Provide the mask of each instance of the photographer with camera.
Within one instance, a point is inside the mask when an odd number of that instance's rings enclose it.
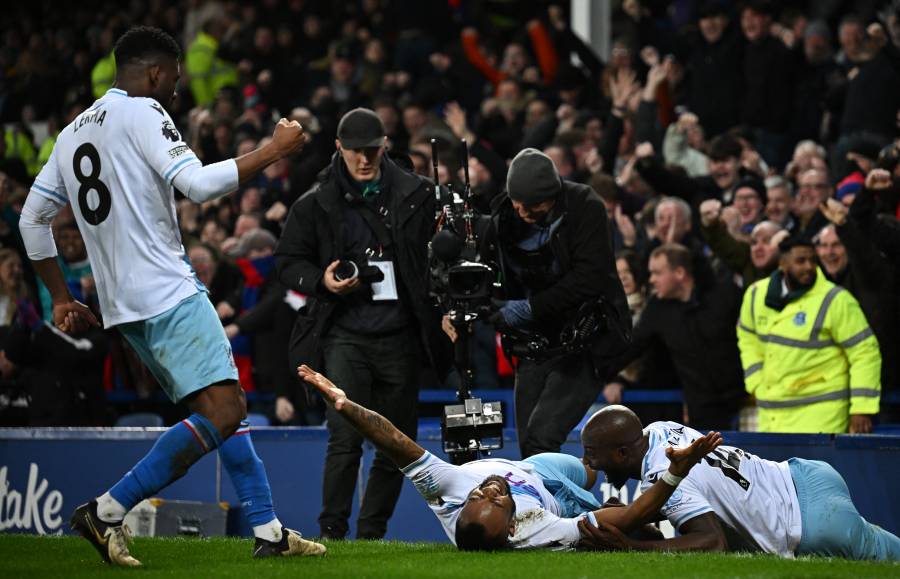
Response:
[[[497,198],[492,216],[492,233],[496,240],[505,300],[491,319],[503,335],[506,352],[520,357],[516,370],[515,407],[519,444],[523,458],[542,452],[556,452],[599,395],[606,361],[623,351],[630,339],[631,321],[624,292],[616,272],[606,211],[600,198],[590,187],[562,180],[550,157],[530,147],[518,153],[510,165],[507,181],[507,196]],[[445,322],[444,330],[455,339],[455,328]]]
[[[337,129],[336,152],[329,167],[321,172],[318,183],[292,206],[275,254],[281,283],[307,296],[307,304],[297,317],[290,343],[291,366],[322,363],[356,398],[386,416],[411,438],[416,437],[418,385],[422,345],[439,373],[449,367],[450,353],[446,339],[440,333],[440,316],[430,303],[425,282],[427,275],[427,244],[433,232],[435,211],[433,191],[428,181],[399,167],[385,153],[385,129],[379,117],[371,110],[359,108],[344,114]],[[364,439],[337,412],[327,410],[329,437],[323,485],[323,509],[319,517],[322,538],[338,539],[346,535]],[[357,538],[377,539],[383,537],[401,489],[403,475],[379,450],[371,469],[358,520]]]

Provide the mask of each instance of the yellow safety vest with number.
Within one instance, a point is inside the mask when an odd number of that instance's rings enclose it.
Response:
[[[759,427],[762,432],[839,433],[848,432],[850,414],[876,414],[879,409],[881,356],[878,343],[857,301],[847,290],[828,281],[818,269],[816,280],[811,289],[780,311],[766,306],[765,300],[772,278],[763,279],[750,286],[744,296],[737,333],[747,391],[755,396],[759,410]]]

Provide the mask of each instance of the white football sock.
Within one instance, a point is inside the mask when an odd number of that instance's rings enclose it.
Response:
[[[276,518],[266,524],[253,527],[254,536],[261,539],[272,542],[280,542],[282,539],[282,523]]]
[[[97,515],[103,522],[110,523],[118,523],[122,521],[127,512],[124,506],[111,496],[108,491],[101,496],[97,498]]]

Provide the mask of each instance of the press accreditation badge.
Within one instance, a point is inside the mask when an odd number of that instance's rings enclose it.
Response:
[[[373,293],[372,297],[374,301],[389,301],[398,299],[398,294],[393,262],[389,260],[377,259],[369,259],[369,265],[377,267],[382,271],[384,278],[381,282],[372,283],[371,288]]]

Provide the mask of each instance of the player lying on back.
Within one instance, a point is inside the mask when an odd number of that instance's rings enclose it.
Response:
[[[661,513],[678,529],[680,536],[668,540],[638,541],[628,538],[618,529],[599,519],[597,527],[581,522],[580,527],[595,548],[607,549],[724,551],[730,547],[725,532],[735,533],[742,547],[790,558],[811,554],[855,559],[900,560],[900,538],[861,518],[852,502],[846,483],[836,470],[824,462],[793,458],[783,462],[773,462],[729,446],[720,446],[691,471],[663,507]],[[630,478],[638,479],[642,489],[649,489],[669,469],[669,450],[691,444],[700,437],[700,432],[673,422],[656,422],[643,429],[639,419],[628,407],[608,406],[594,414],[582,432],[585,458],[592,468],[604,471],[608,480],[618,488]]]
[[[577,526],[582,518],[613,526],[627,534],[657,518],[657,514],[676,488],[674,481],[687,475],[691,467],[722,443],[718,432],[699,437],[687,448],[670,448],[665,453],[669,461],[668,472],[657,484],[651,486],[629,507],[600,509],[581,514],[571,512],[573,507],[562,506],[535,473],[542,465],[498,459],[484,459],[457,466],[446,463],[423,449],[380,415],[348,400],[345,393],[322,375],[303,365],[298,370],[300,377],[317,388],[329,404],[398,466],[411,481],[440,521],[451,541],[461,550],[487,550],[539,548],[555,550],[570,550],[586,535]]]

